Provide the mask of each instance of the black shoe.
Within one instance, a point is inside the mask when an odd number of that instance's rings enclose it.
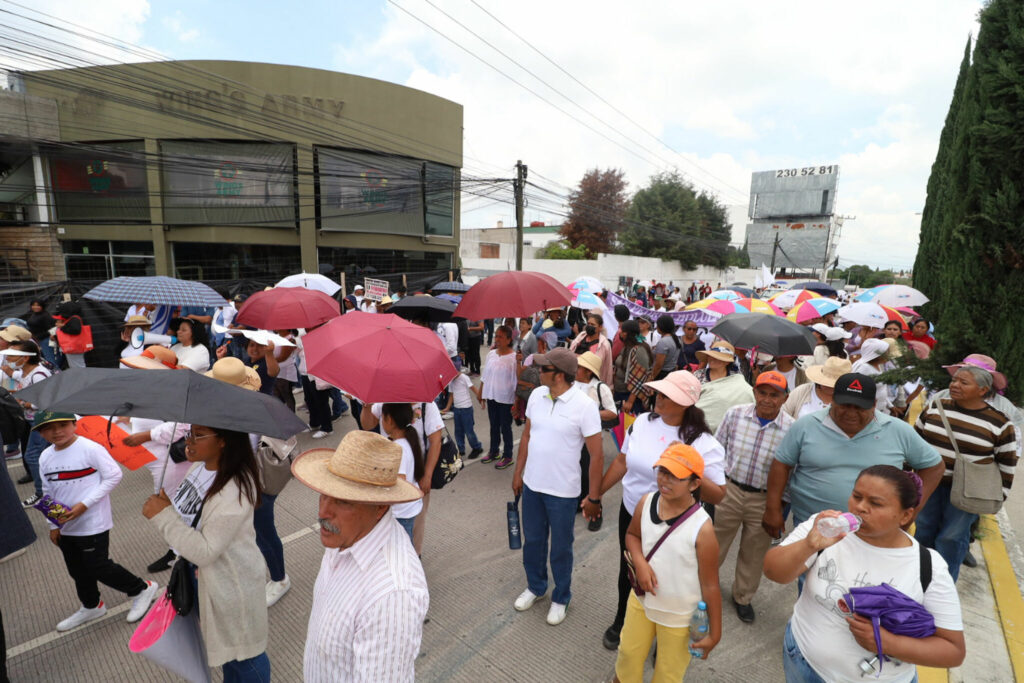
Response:
[[[609,650],[615,650],[619,647],[621,626],[617,626],[614,624],[603,633],[603,646]]]
[[[17,480],[17,484],[28,484],[33,482],[33,478],[30,474],[26,474]]]
[[[738,618],[745,623],[753,623],[755,619],[755,612],[751,604],[744,605],[737,603],[734,598],[733,603],[735,607]]]
[[[599,517],[595,519],[588,522],[588,531],[595,532],[601,529],[603,517]]]
[[[477,458],[483,453],[483,449],[479,447],[471,450],[468,455],[468,459],[472,460]]]
[[[166,554],[146,567],[149,573],[154,573],[170,569],[171,563],[176,557],[173,550],[168,550]]]
[[[962,562],[963,565],[971,568],[975,568],[978,566],[978,562],[971,552],[968,550]]]

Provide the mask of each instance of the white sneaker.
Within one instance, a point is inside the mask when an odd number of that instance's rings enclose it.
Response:
[[[133,598],[132,605],[127,615],[127,623],[133,623],[138,621],[144,616],[155,599],[159,588],[157,582],[151,581],[147,581],[147,587],[143,591]]]
[[[330,434],[321,430],[317,430],[310,436],[314,439],[320,439],[325,437],[329,435]]]
[[[527,611],[536,601],[542,597],[532,593],[529,589],[525,589],[517,598],[514,603],[514,608],[518,611]]]
[[[290,579],[287,575],[279,582],[271,581],[267,582],[266,587],[266,603],[268,608],[277,603],[290,588]]]
[[[548,624],[553,626],[562,623],[564,620],[566,615],[567,605],[552,602],[546,619]]]
[[[455,415],[451,412],[442,412],[441,415],[443,419],[448,420],[453,419]]]
[[[107,610],[102,600],[96,608],[88,609],[83,606],[77,611],[69,617],[63,620],[57,624],[56,629],[59,632],[68,631],[88,622],[99,618],[105,615]]]

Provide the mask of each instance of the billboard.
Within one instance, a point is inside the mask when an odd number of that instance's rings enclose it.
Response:
[[[789,222],[785,221],[757,221],[747,225],[746,242],[751,264],[771,264],[774,249],[774,263],[776,268],[819,269],[834,258],[835,238],[831,217],[827,216]],[[776,236],[779,242],[776,248]]]
[[[67,145],[44,148],[49,163],[57,213],[60,221],[148,222],[150,218],[144,144],[140,141],[123,143]]]
[[[752,173],[751,188],[748,215],[752,220],[832,215],[839,173],[839,165],[832,164],[758,172]]]

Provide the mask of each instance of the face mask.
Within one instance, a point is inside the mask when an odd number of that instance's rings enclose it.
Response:
[[[587,324],[585,327],[585,332],[587,336],[592,336],[596,334],[597,330],[595,326],[591,324]]]

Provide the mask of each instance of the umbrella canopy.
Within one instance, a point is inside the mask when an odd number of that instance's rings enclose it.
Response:
[[[710,297],[692,303],[685,306],[683,310],[687,311],[708,309],[713,304],[723,299],[715,299]]]
[[[725,315],[734,314],[748,314],[752,312],[750,309],[740,304],[738,300],[723,300],[714,300],[710,305],[706,306],[705,310]]]
[[[811,330],[781,317],[772,315],[726,315],[710,331],[738,348],[751,349],[756,348],[760,351],[776,356],[811,355],[817,342]]]
[[[570,305],[572,296],[567,287],[547,274],[529,271],[509,271],[489,276],[474,285],[465,295],[453,315],[470,320],[510,317],[525,317],[541,310]]]
[[[436,294],[436,298],[441,300],[448,301],[456,305],[461,302],[462,296],[451,293],[442,293],[437,295]]]
[[[817,298],[821,298],[821,295],[810,290],[802,289],[791,289],[779,293],[769,298],[769,300],[780,309],[791,309],[806,301]]]
[[[599,279],[589,276],[580,276],[569,285],[569,289],[574,292],[581,291],[586,291],[596,295],[603,291],[605,287]]]
[[[84,298],[97,301],[128,303],[148,303],[175,306],[219,307],[227,305],[227,301],[213,289],[202,282],[182,280],[163,276],[132,277],[122,276],[104,282],[85,293]]]
[[[429,290],[436,293],[446,292],[451,293],[462,294],[469,290],[471,286],[465,283],[454,281],[443,281],[433,285]]]
[[[407,320],[416,320],[420,319],[432,322],[451,322],[452,315],[456,308],[456,304],[448,300],[429,296],[412,296],[402,298],[388,309],[388,313],[394,314]]]
[[[30,402],[45,410],[91,415],[125,415],[253,433],[284,439],[306,430],[307,426],[279,400],[257,391],[251,391],[187,370],[160,372],[156,378],[152,371],[129,369],[85,368],[71,368],[19,391],[19,398]]]
[[[930,299],[917,289],[905,285],[893,284],[876,286],[865,291],[855,297],[855,301],[872,301],[881,305],[893,307],[909,307],[922,305],[928,303]]]
[[[836,296],[838,291],[826,283],[818,282],[804,282],[793,285],[790,289],[807,289],[818,293],[824,296]]]
[[[890,321],[896,321],[900,323],[902,331],[905,333],[911,331],[902,312],[890,306],[880,304],[881,307]]]
[[[783,316],[785,313],[772,303],[767,301],[751,298],[742,298],[733,302],[755,313],[760,313]]]
[[[255,293],[246,300],[238,311],[235,322],[242,325],[271,330],[282,329],[312,328],[342,314],[338,301],[320,291],[301,288],[289,287],[272,289]]]
[[[829,313],[837,311],[842,305],[837,301],[832,299],[818,297],[807,300],[793,307],[786,316],[790,320],[797,323],[801,323],[821,317]]]
[[[742,283],[735,283],[732,285],[730,285],[728,291],[731,291],[741,295],[742,297],[747,298],[754,298],[754,291],[752,288],[743,286],[736,286],[738,285],[742,285]]]
[[[430,329],[416,325],[390,313],[380,314],[353,312],[335,319],[306,335],[303,340],[308,372],[338,387],[363,402],[417,402],[432,401],[458,374],[439,337]]]
[[[837,313],[843,320],[855,322],[859,325],[868,327],[881,329],[889,319],[889,313],[881,306],[872,302],[856,302],[837,309]]]
[[[320,274],[302,273],[287,276],[277,283],[274,287],[287,288],[301,288],[314,290],[322,292],[329,296],[333,296],[341,289],[341,285],[333,280]]]
[[[744,295],[736,291],[729,289],[725,289],[721,290],[717,290],[710,293],[707,298],[732,300],[735,299],[744,298]]]

